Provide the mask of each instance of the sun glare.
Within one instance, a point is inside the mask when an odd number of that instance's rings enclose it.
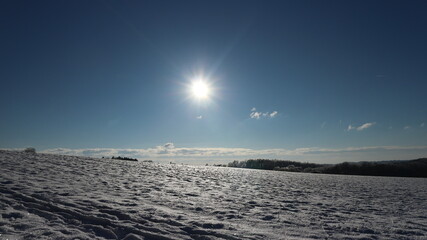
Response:
[[[196,99],[204,99],[208,98],[210,93],[210,89],[208,84],[202,80],[197,80],[193,82],[191,86],[191,91],[193,95]]]

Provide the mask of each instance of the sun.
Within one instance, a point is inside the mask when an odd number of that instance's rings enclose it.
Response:
[[[209,86],[203,79],[199,79],[194,81],[193,81],[191,85],[191,92],[194,97],[199,100],[208,99],[211,91]]]

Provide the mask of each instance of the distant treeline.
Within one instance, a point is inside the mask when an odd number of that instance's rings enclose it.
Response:
[[[323,173],[338,174],[367,175],[376,176],[388,176],[411,177],[427,177],[427,158],[421,158],[421,159],[402,161],[375,162],[348,163],[347,162],[339,164],[334,165],[324,169]]]
[[[324,166],[322,165],[311,163],[304,163],[292,161],[284,160],[257,159],[248,159],[250,160],[239,161],[235,161],[228,164],[228,167],[247,168],[257,169],[274,170],[282,170],[300,172],[304,171],[306,169],[310,169]]]
[[[137,161],[139,160],[135,158],[121,157],[120,156],[116,157],[113,156],[112,159],[124,160],[129,161]]]
[[[427,158],[421,158],[421,159],[401,161],[366,162],[360,162],[352,163],[346,162],[332,165],[322,164],[306,163],[284,160],[258,159],[253,159],[241,161],[235,161],[228,164],[228,167],[259,169],[296,172],[305,172],[316,173],[335,174],[358,175],[383,176],[417,177],[427,177]]]

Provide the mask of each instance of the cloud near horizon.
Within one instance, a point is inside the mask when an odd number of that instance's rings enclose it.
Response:
[[[206,147],[202,148],[192,147],[177,147],[172,143],[167,143],[163,145],[144,149],[125,149],[105,148],[83,149],[73,149],[63,148],[47,149],[40,152],[44,153],[66,155],[72,155],[98,157],[124,156],[142,159],[150,159],[167,161],[177,159],[188,159],[207,160],[212,159],[237,160],[253,158],[288,159],[310,159],[317,158],[321,159],[336,155],[354,153],[362,153],[384,151],[388,152],[393,151],[422,151],[427,153],[427,146],[379,146],[359,147],[335,148],[320,148],[316,147],[289,149],[280,148],[264,149],[236,148],[212,148]]]

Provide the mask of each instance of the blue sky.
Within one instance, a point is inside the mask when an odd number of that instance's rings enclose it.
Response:
[[[1,51],[0,126],[0,148],[21,148],[32,146],[41,151],[56,153],[100,156],[121,155],[170,161],[180,161],[193,163],[226,162],[230,160],[263,157],[318,162],[332,162],[372,160],[407,159],[427,156],[427,103],[425,96],[427,85],[427,14],[427,2],[423,1],[1,1],[0,6]],[[191,82],[201,77],[210,84],[211,91],[208,99],[198,100],[191,96]]]

